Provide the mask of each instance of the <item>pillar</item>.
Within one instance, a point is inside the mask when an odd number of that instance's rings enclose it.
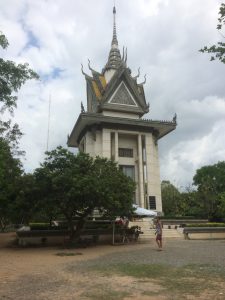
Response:
[[[138,170],[139,178],[138,182],[139,190],[139,205],[144,208],[144,191],[143,174],[143,161],[142,144],[142,138],[141,134],[138,134]]]

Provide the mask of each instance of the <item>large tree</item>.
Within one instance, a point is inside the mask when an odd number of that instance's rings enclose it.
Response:
[[[35,174],[40,192],[40,197],[44,206],[51,212],[57,210],[59,214],[63,215],[67,221],[69,226],[71,239],[78,238],[88,216],[96,209],[111,218],[120,215],[128,215],[132,210],[132,200],[135,189],[135,183],[121,172],[118,168],[115,162],[107,159],[98,157],[94,159],[87,154],[81,153],[76,155],[61,147],[57,147],[54,151],[48,152],[45,160],[41,167],[35,171]],[[74,228],[73,218],[77,218],[76,228]]]
[[[182,215],[183,212],[181,199],[181,195],[178,189],[169,181],[162,181],[161,185],[162,195],[162,201],[163,211],[166,216],[175,216]]]
[[[205,212],[205,215],[211,218],[215,218],[224,217],[225,205],[225,196],[224,198],[225,190],[225,161],[223,161],[213,165],[205,166],[197,170],[195,175],[193,179],[194,184],[197,188],[197,194],[198,200],[202,206]]]
[[[0,227],[3,231],[5,227],[11,220],[11,212],[12,214],[11,205],[14,200],[15,200],[16,196],[16,188],[18,180],[22,173],[21,168],[21,164],[19,160],[13,157],[10,147],[6,140],[0,137]]]
[[[14,205],[18,189],[18,180],[22,174],[22,166],[18,158],[18,156],[24,152],[19,150],[19,140],[22,134],[19,128],[18,124],[13,124],[12,120],[13,112],[17,104],[17,96],[16,94],[23,84],[28,80],[37,79],[38,75],[34,71],[30,69],[28,63],[18,64],[12,61],[6,60],[0,57],[0,219],[1,227],[4,228],[7,223],[12,221],[12,212],[13,214],[12,206]],[[0,32],[0,49],[6,49],[9,44],[5,35]],[[4,113],[5,111],[9,111],[10,113],[8,118]]]
[[[21,154],[18,146],[19,140],[22,134],[19,128],[18,124],[12,124],[12,120],[10,119],[3,118],[3,113],[7,110],[12,114],[17,105],[18,98],[16,94],[22,86],[28,80],[34,79],[38,79],[39,77],[36,72],[35,72],[30,68],[28,63],[23,63],[17,64],[13,61],[2,59],[4,58],[0,57],[0,136],[7,140],[7,141],[11,147],[11,150],[14,151],[14,154]],[[0,32],[0,48],[7,49],[9,44],[7,39],[5,35]]]
[[[38,75],[33,70],[29,68],[29,63],[20,64],[16,64],[15,62],[7,60],[0,58],[0,101],[1,103],[0,110],[3,111],[7,109],[12,112],[16,106],[17,102],[17,98],[16,94],[21,87],[27,80],[34,79],[38,79]],[[3,49],[7,48],[9,44],[7,39],[5,35],[0,32],[0,45]]]
[[[30,221],[40,216],[43,218],[42,210],[38,203],[39,200],[38,195],[38,190],[36,185],[35,178],[33,174],[22,174],[18,179],[14,188],[16,192],[16,196],[10,204],[10,208],[11,214],[10,212],[11,222],[18,224],[29,224]]]
[[[223,41],[219,42],[215,45],[213,45],[209,47],[205,46],[205,47],[199,50],[199,51],[204,53],[208,53],[212,54],[211,59],[211,61],[217,59],[218,59],[223,63],[225,63],[225,42],[221,42]],[[221,31],[224,29],[225,21],[225,3],[221,3],[221,5],[219,11],[219,19],[218,17],[219,24],[218,22],[217,28],[220,33],[222,38],[224,39],[225,37],[225,33]]]

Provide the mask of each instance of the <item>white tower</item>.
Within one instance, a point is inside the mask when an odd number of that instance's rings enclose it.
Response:
[[[145,82],[139,83],[137,81],[139,74],[132,78],[131,71],[127,66],[127,51],[123,51],[122,58],[119,50],[116,29],[116,10],[114,6],[113,11],[113,36],[110,50],[108,60],[101,73],[92,69],[89,61],[89,68],[92,74],[91,76],[84,73],[82,68],[82,72],[85,76],[87,88],[87,111],[85,112],[82,103],[82,110],[68,139],[68,145],[72,147],[78,147],[80,151],[84,151],[94,157],[98,155],[104,157],[115,160],[121,169],[137,183],[137,187],[134,197],[134,202],[140,206],[162,212],[161,190],[158,151],[158,140],[176,128],[176,117],[171,121],[162,121],[141,119],[143,115],[149,112],[149,104],[146,103],[145,95],[143,86]]]

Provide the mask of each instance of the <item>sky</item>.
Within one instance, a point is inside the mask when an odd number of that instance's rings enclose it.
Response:
[[[205,45],[209,46],[223,39],[220,33],[216,30],[220,0],[116,0],[117,13],[116,17],[118,42],[121,52],[124,45],[128,50],[128,65],[135,76],[139,67],[141,71],[140,82],[144,80],[144,75],[147,74],[147,81],[145,85],[146,102],[150,102],[150,112],[143,117],[156,120],[171,120],[176,112],[177,115],[177,129],[159,141],[159,152],[161,180],[168,180],[181,189],[191,185],[195,171],[205,165],[214,164],[225,159],[225,65],[217,61],[210,62],[210,55],[198,52]],[[18,104],[14,118],[24,134],[21,140],[21,149],[27,151],[23,163],[26,172],[31,172],[43,162],[45,152],[47,148],[48,129],[49,128],[48,150],[52,150],[59,145],[66,146],[67,139],[80,113],[81,101],[86,105],[86,83],[81,71],[81,62],[84,66],[84,70],[88,73],[88,58],[93,69],[100,71],[106,64],[112,39],[113,19],[112,9],[114,1],[110,0],[6,0],[0,0],[0,29],[7,37],[10,44],[7,50],[1,50],[1,57],[20,63],[27,62],[40,76],[40,81],[28,81],[18,93]],[[50,103],[50,121],[48,128],[49,101]]]

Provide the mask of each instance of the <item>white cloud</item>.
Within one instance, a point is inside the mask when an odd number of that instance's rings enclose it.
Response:
[[[141,79],[147,73],[147,82],[145,86],[146,98],[150,103],[151,110],[147,117],[155,119],[171,119],[176,111],[178,118],[178,128],[160,141],[161,174],[163,179],[173,180],[183,185],[191,181],[196,168],[206,164],[224,160],[224,122],[225,112],[224,79],[225,66],[221,63],[209,61],[209,55],[197,52],[201,47],[215,43],[221,38],[216,29],[220,0],[204,0],[204,6],[201,0],[138,0],[122,0],[117,3],[117,27],[120,50],[124,44],[128,47],[128,64],[135,75],[139,66],[141,67]],[[30,81],[21,89],[15,118],[24,133],[20,148],[27,151],[24,167],[30,171],[38,166],[46,149],[49,93],[51,97],[50,149],[60,144],[66,145],[67,135],[72,129],[80,111],[80,102],[86,103],[86,87],[84,78],[80,71],[80,65],[82,61],[87,72],[87,59],[90,58],[92,66],[100,71],[106,63],[112,36],[112,3],[101,0],[92,1],[50,0],[9,0],[0,2],[0,27],[10,40],[10,47],[3,53],[4,57],[20,62],[28,62],[41,76],[41,82]]]
[[[197,169],[205,165],[215,163],[224,160],[225,156],[225,99],[222,99],[214,97],[207,97],[201,101],[197,100],[192,100],[181,105],[180,118],[180,125],[178,125],[178,138],[168,151],[168,145],[165,140],[161,150],[163,166],[162,175],[163,179],[171,178],[171,181],[177,182],[180,185],[184,185],[192,182],[192,179]]]
[[[140,11],[140,15],[143,17],[149,17],[154,15],[158,15],[163,7],[165,7],[169,4],[169,0],[139,0],[139,4],[138,7]]]

